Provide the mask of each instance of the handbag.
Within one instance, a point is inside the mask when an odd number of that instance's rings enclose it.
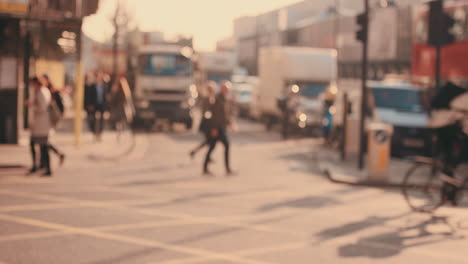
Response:
[[[52,100],[48,108],[49,116],[51,124],[52,127],[56,127],[59,122],[62,118],[62,114],[60,110],[55,101],[56,100]]]

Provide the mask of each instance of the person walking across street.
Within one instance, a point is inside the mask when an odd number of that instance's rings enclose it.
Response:
[[[230,162],[229,158],[230,150],[230,145],[229,140],[227,134],[227,127],[231,124],[230,105],[228,99],[230,84],[229,82],[224,82],[221,86],[219,94],[216,96],[214,104],[210,104],[210,110],[209,110],[212,114],[209,127],[210,134],[209,137],[209,148],[204,161],[203,170],[204,175],[212,175],[208,167],[211,159],[211,155],[216,146],[217,142],[220,141],[224,146],[224,152],[226,175],[234,175],[230,167]]]
[[[49,109],[51,101],[51,94],[48,88],[42,84],[39,78],[33,77],[30,81],[33,92],[33,99],[27,102],[31,112],[31,117],[29,120],[29,125],[31,133],[30,146],[32,158],[32,168],[30,169],[30,173],[38,172],[36,149],[35,150],[36,145],[39,145],[40,149],[41,162],[45,170],[43,176],[51,176],[52,174],[50,163],[48,140],[49,134],[51,127],[51,122],[49,113]]]
[[[52,82],[47,74],[43,74],[43,77],[42,75],[44,85],[48,88],[50,93],[51,93],[51,103],[55,104],[55,105],[59,111],[61,116],[61,118],[63,118],[65,110],[62,97],[60,93],[54,86]],[[48,142],[48,148],[59,157],[60,163],[60,165],[63,165],[65,158],[65,154],[61,151],[49,141]]]
[[[202,100],[201,111],[201,115],[202,115],[200,124],[199,131],[203,134],[204,138],[203,142],[198,145],[197,147],[190,151],[190,155],[192,159],[195,157],[196,153],[205,147],[209,145],[210,137],[210,123],[212,116],[212,111],[211,113],[212,105],[216,102],[215,93],[215,88],[216,84],[211,81],[206,85],[207,91],[207,96]]]

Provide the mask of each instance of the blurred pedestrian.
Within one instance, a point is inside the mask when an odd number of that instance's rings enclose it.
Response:
[[[324,101],[323,110],[322,130],[324,139],[325,145],[330,145],[332,144],[333,114],[332,115],[333,107],[333,101],[328,99]]]
[[[211,155],[216,146],[217,142],[220,141],[224,146],[224,152],[226,175],[234,175],[230,167],[229,153],[230,149],[230,145],[227,134],[227,129],[231,122],[231,116],[230,105],[228,100],[229,90],[231,86],[230,82],[225,82],[221,85],[219,94],[216,96],[214,104],[210,104],[210,110],[212,114],[209,127],[210,134],[209,137],[209,148],[204,161],[203,170],[204,175],[212,175],[208,168],[209,163],[211,159]]]
[[[64,116],[65,109],[62,97],[59,90],[57,90],[54,86],[52,82],[47,74],[43,74],[42,78],[43,82],[44,85],[48,88],[50,93],[51,93],[51,104],[55,104],[60,113],[61,118],[65,117]],[[63,165],[65,158],[65,154],[52,144],[50,139],[49,137],[48,144],[48,148],[59,157],[60,165]],[[51,124],[52,126],[55,124]]]
[[[125,77],[120,77],[115,83],[112,87],[109,99],[109,108],[113,125],[118,133],[118,140],[121,134],[124,130],[129,128],[133,120],[135,114],[135,110],[132,97],[130,87]]]
[[[30,81],[31,86],[33,89],[33,99],[26,102],[31,112],[31,117],[29,121],[29,125],[31,133],[30,147],[32,158],[32,168],[30,169],[30,173],[35,173],[38,169],[37,164],[36,145],[39,145],[40,149],[41,162],[45,170],[43,176],[51,176],[52,174],[50,163],[48,140],[51,127],[51,124],[49,112],[49,108],[51,101],[51,94],[48,88],[42,83],[38,77],[33,77]]]
[[[281,108],[283,112],[282,129],[282,135],[285,140],[289,137],[291,118],[293,117],[297,110],[297,108],[299,104],[299,100],[298,95],[300,88],[298,85],[292,85],[289,89],[288,93],[285,97],[281,99],[282,101],[280,102]]]
[[[103,73],[99,72],[94,75],[95,79],[94,81],[91,81],[89,77],[85,86],[85,106],[88,116],[88,121],[91,132],[93,133],[98,141],[101,140],[101,137],[104,126],[104,115],[106,110],[107,104],[107,97],[109,89],[109,83],[104,79],[105,77]]]
[[[95,74],[91,72],[88,72],[85,76],[85,84],[84,103],[84,107],[87,114],[87,121],[89,130],[94,134],[95,134],[95,109],[96,99],[95,90],[96,92],[95,83]]]
[[[212,116],[211,110],[216,100],[215,95],[216,97],[215,91],[216,83],[212,81],[206,85],[207,91],[207,96],[202,99],[201,106],[201,116],[202,114],[199,130],[204,136],[203,142],[191,151],[190,150],[190,155],[192,159],[195,157],[196,153],[205,147],[209,145],[210,133],[210,123]]]

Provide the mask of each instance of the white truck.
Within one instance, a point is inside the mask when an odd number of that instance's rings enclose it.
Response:
[[[138,51],[138,65],[137,69],[135,94],[136,118],[150,124],[154,123],[159,119],[163,119],[168,120],[170,124],[178,122],[184,124],[189,129],[193,126],[191,109],[195,102],[196,91],[194,91],[194,80],[192,70],[192,64],[191,57],[194,51],[189,47],[179,45],[159,44],[141,46]]]
[[[391,146],[392,155],[401,157],[405,156],[426,155],[431,155],[432,147],[432,132],[429,126],[429,99],[426,87],[404,80],[388,78],[382,81],[367,81],[368,93],[368,99],[367,116],[365,119],[365,129],[372,122],[382,122],[393,126],[393,132]],[[333,114],[333,122],[336,144],[342,139],[341,134],[343,130],[344,106],[343,96],[345,92],[348,97],[348,101],[350,105],[348,114],[347,133],[352,133],[355,137],[360,132],[357,125],[360,119],[361,103],[361,81],[357,80],[346,80],[340,82],[340,91],[335,102]],[[357,144],[352,148],[357,150]],[[346,138],[352,137],[349,134]],[[350,145],[349,141],[345,144]]]
[[[262,48],[260,52],[259,65],[259,78],[260,82],[259,87],[258,107],[262,118],[269,125],[281,119],[283,114],[278,105],[278,98],[287,96],[291,87],[295,86],[298,91],[299,103],[296,112],[296,119],[292,120],[297,127],[304,128],[311,127],[318,128],[321,126],[323,119],[324,100],[328,99],[332,99],[337,92],[336,79],[337,81],[337,52],[333,49],[325,49],[302,47],[286,47],[270,47]]]

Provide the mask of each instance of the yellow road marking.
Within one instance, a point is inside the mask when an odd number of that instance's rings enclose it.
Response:
[[[147,263],[148,264],[191,264],[200,263],[202,260],[203,262],[210,261],[214,261],[217,259],[212,259],[200,257],[195,257],[197,258],[185,258],[173,260],[171,260],[159,263],[153,263],[155,262]]]
[[[4,236],[0,237],[0,243],[3,242],[20,241],[30,239],[44,238],[51,237],[61,236],[69,234],[69,233],[57,231],[46,231],[44,232],[40,232],[24,234],[20,234],[14,235]]]
[[[50,204],[34,204],[24,205],[8,206],[0,207],[0,212],[4,212],[25,211],[32,211],[41,210],[54,209],[58,209],[74,207],[76,208],[77,206],[62,203],[56,204],[58,203],[54,203]]]
[[[145,222],[133,224],[113,225],[109,226],[88,228],[89,230],[102,231],[112,232],[113,231],[129,230],[136,229],[149,228],[170,226],[174,226],[186,224],[190,222],[184,221],[171,221],[157,222],[151,221],[153,222]],[[54,231],[46,231],[44,232],[35,232],[31,233],[10,235],[4,236],[0,236],[0,242],[20,240],[34,239],[39,238],[52,237],[63,236],[71,234],[70,232]]]
[[[108,226],[92,228],[92,230],[103,231],[119,231],[123,230],[142,229],[147,228],[164,227],[181,225],[194,223],[182,220],[176,221],[178,220],[170,220],[168,221],[156,222],[154,221],[150,222],[146,222],[131,224],[127,224]]]
[[[238,251],[235,252],[236,255],[245,256],[261,254],[270,252],[274,252],[288,250],[295,249],[307,246],[311,246],[309,242],[304,241],[302,242],[298,242],[281,245],[267,247],[261,248],[253,249]]]
[[[234,255],[217,253],[205,250],[186,247],[150,240],[114,234],[106,233],[84,228],[73,227],[65,225],[52,223],[21,217],[0,214],[0,219],[13,222],[46,228],[61,231],[77,234],[87,235],[92,237],[133,244],[149,247],[153,247],[188,254],[210,258],[253,264],[265,264],[265,262],[257,261],[235,256]]]
[[[242,223],[233,223],[229,220],[237,217],[226,218],[216,217],[201,217],[188,214],[172,212],[168,212],[152,208],[150,209],[129,207],[121,204],[117,201],[109,202],[86,201],[75,199],[65,198],[56,196],[48,195],[7,190],[0,190],[0,193],[5,193],[19,196],[32,198],[36,197],[42,199],[58,202],[66,202],[83,206],[90,206],[111,209],[115,209],[127,211],[131,210],[131,211],[146,215],[165,217],[172,218],[199,223],[201,222],[228,226],[229,227],[237,227],[252,230],[286,235],[297,236],[301,235],[301,233],[284,230],[274,227],[270,227],[261,225],[254,225]]]

